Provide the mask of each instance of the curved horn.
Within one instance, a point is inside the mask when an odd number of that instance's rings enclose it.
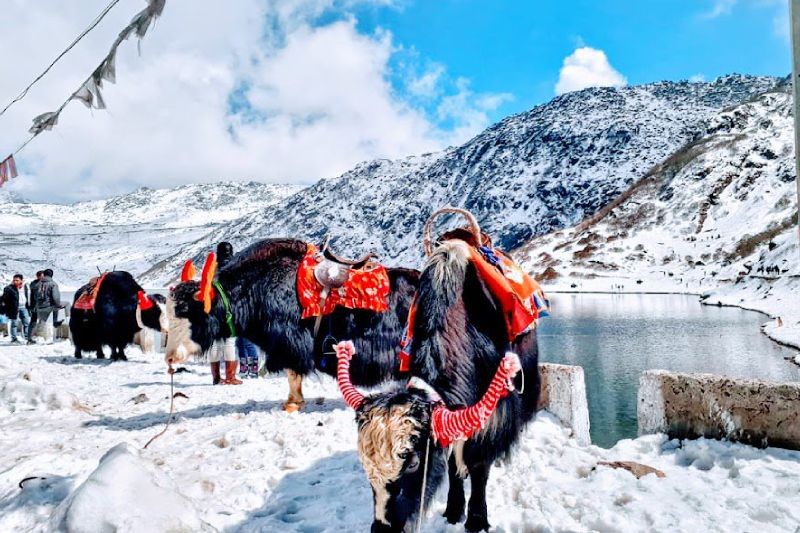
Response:
[[[137,294],[138,305],[141,310],[144,311],[151,309],[155,305],[153,300],[148,297],[144,290],[140,290]]]
[[[213,295],[213,288],[212,284],[216,271],[217,264],[216,259],[216,254],[213,252],[209,252],[202,270],[199,290],[195,297],[198,301],[202,301],[204,304],[204,311],[208,314],[211,309],[211,302]]]
[[[351,382],[349,369],[350,365],[350,361],[355,352],[355,349],[352,341],[342,341],[333,346],[336,353],[338,361],[337,366],[337,382],[345,401],[352,409],[356,410],[360,408],[364,400],[364,396],[355,388]]]
[[[507,352],[500,364],[485,394],[475,405],[453,411],[440,404],[433,410],[432,421],[433,432],[440,445],[447,447],[456,440],[466,440],[483,427],[495,410],[500,399],[508,394],[510,388],[509,381],[522,369],[518,356],[511,352]]]
[[[182,269],[181,276],[181,282],[192,281],[196,273],[196,269],[192,260],[190,259],[185,262],[185,263]]]

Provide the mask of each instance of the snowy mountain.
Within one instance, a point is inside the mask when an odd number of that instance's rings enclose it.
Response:
[[[56,271],[56,280],[69,287],[78,287],[100,270],[116,267],[138,274],[174,254],[179,247],[195,243],[217,227],[252,213],[268,208],[299,189],[294,186],[231,182],[183,186],[172,189],[141,189],[129,194],[105,200],[63,205],[25,203],[13,198],[6,198],[0,217],[0,274],[5,280],[17,271],[31,278],[35,270],[51,267]]]
[[[132,271],[147,286],[162,286],[174,281],[185,258],[200,258],[221,240],[231,240],[238,249],[262,237],[293,236],[318,241],[330,233],[339,252],[354,255],[373,250],[388,264],[419,265],[422,225],[434,209],[447,204],[468,207],[503,248],[513,249],[540,235],[571,226],[596,212],[686,144],[702,138],[710,122],[725,108],[751,99],[776,85],[774,78],[731,75],[708,83],[664,82],[625,88],[597,88],[566,94],[522,114],[506,118],[463,145],[439,152],[392,161],[380,160],[363,163],[338,178],[322,180],[308,188],[236,183],[185,186],[169,190],[142,189],[121,197],[66,206],[22,203],[11,198],[0,217],[0,275],[19,270],[27,274],[46,265],[56,268],[60,282],[78,286],[99,269],[122,268]]]
[[[536,236],[571,225],[596,212],[669,155],[703,134],[706,122],[728,106],[747,100],[773,86],[777,79],[732,75],[709,83],[663,82],[627,88],[597,88],[566,94],[522,114],[506,118],[463,145],[440,152],[393,161],[380,160],[364,163],[335,179],[322,180],[286,199],[273,209],[257,212],[219,227],[203,241],[182,249],[174,257],[148,272],[146,278],[158,283],[170,280],[186,257],[198,257],[220,239],[230,239],[239,247],[262,237],[290,235],[318,241],[329,232],[337,249],[354,256],[373,249],[389,264],[418,265],[421,257],[421,235],[423,223],[435,208],[449,204],[471,209],[502,246],[510,250]]]
[[[762,297],[768,298],[773,281],[788,281],[797,273],[797,217],[791,93],[788,84],[782,84],[768,92],[717,114],[708,121],[705,132],[657,165],[610,204],[575,227],[536,238],[520,249],[517,254],[551,286],[607,290],[614,284],[648,291],[657,290],[702,291],[746,283]],[[800,295],[789,296],[800,284],[795,280],[794,289],[784,290],[775,298],[785,298],[784,308]]]

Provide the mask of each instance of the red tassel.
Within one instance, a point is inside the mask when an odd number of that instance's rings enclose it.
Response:
[[[142,311],[150,310],[154,305],[153,300],[149,298],[143,290],[139,290],[137,294],[138,301],[139,307]]]
[[[399,371],[405,373],[410,371],[410,361],[411,357],[407,352],[401,351],[399,355],[400,363]]]

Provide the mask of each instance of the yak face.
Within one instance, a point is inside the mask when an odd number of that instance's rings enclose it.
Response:
[[[166,304],[166,310],[169,326],[165,359],[174,363],[185,362],[189,356],[207,351],[211,346],[219,329],[219,325],[213,315],[205,313],[202,302],[197,300],[195,296],[199,289],[199,283],[195,281],[188,281],[180,284],[172,290]]]
[[[169,328],[169,323],[166,312],[166,299],[163,295],[156,294],[146,296],[156,304],[146,309],[140,310],[140,315],[141,325],[154,330],[163,332],[167,332]]]
[[[371,531],[397,531],[412,530],[420,506],[427,448],[428,463],[425,502],[427,505],[442,481],[446,467],[443,449],[433,442],[430,428],[433,405],[424,392],[414,389],[409,389],[375,395],[367,398],[357,411],[358,437],[358,452],[372,489],[374,502],[374,520]]]

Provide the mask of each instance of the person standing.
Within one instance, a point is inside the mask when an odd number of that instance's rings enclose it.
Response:
[[[247,339],[241,336],[236,338],[236,344],[240,365],[240,369],[239,373],[240,377],[258,378],[258,353],[256,345]]]
[[[43,276],[37,286],[36,299],[36,303],[37,321],[40,322],[43,329],[43,336],[47,344],[53,344],[55,329],[51,319],[51,315],[63,306],[61,302],[59,287],[53,279],[53,270],[48,268],[43,271]]]
[[[37,271],[34,280],[30,283],[29,292],[28,308],[30,315],[30,321],[27,332],[28,344],[36,344],[33,340],[33,332],[37,323],[36,300],[36,296],[38,293],[38,286],[44,274],[43,271]]]
[[[11,343],[20,344],[17,334],[18,326],[23,326],[20,330],[21,335],[26,336],[30,321],[30,316],[27,308],[29,297],[29,287],[23,281],[23,276],[20,274],[15,274],[12,279],[12,283],[5,287],[3,293],[3,299],[6,316],[9,316],[10,324]]]
[[[207,354],[211,369],[212,379],[212,384],[235,385],[241,385],[243,382],[236,377],[236,372],[238,364],[236,353],[236,337],[232,335],[227,338],[214,341]],[[233,246],[228,242],[220,242],[217,246],[216,252],[218,269],[221,269],[229,262],[233,255]],[[225,378],[221,377],[221,361],[225,361]]]

